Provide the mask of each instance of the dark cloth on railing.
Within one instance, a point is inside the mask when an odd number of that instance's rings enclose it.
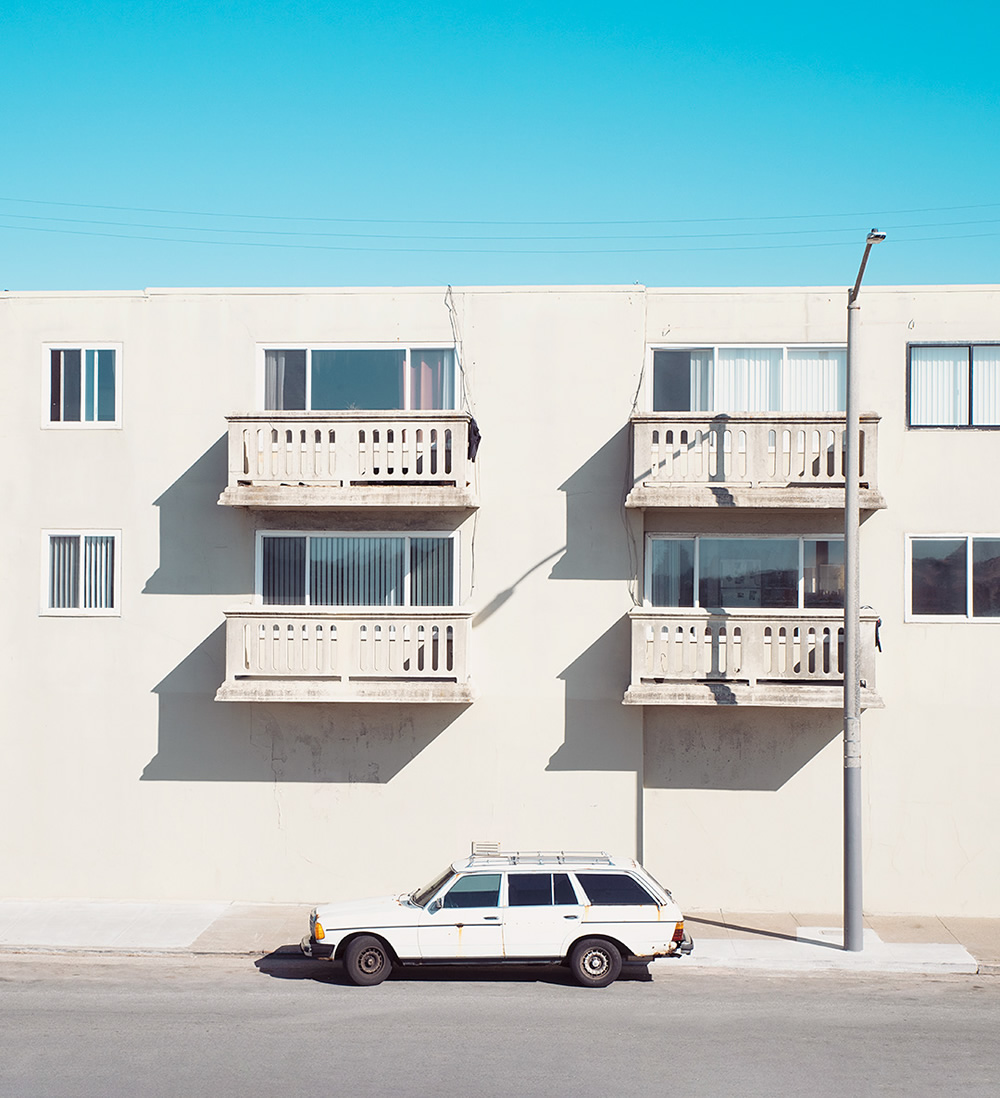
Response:
[[[481,439],[481,433],[475,418],[470,417],[468,437],[468,460],[475,462]]]

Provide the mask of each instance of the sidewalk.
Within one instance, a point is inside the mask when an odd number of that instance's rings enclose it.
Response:
[[[655,963],[686,968],[748,969],[766,971],[826,971],[1000,974],[1000,919],[888,916],[873,916],[865,920],[864,950],[857,954],[843,951],[839,915],[745,914],[717,911],[686,915],[686,926],[696,943],[690,957]],[[0,952],[164,953],[258,955],[296,944],[308,930],[309,905],[208,902],[0,901]]]

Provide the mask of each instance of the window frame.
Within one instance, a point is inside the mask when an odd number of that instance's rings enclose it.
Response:
[[[797,341],[785,343],[754,342],[750,341],[717,343],[688,341],[676,344],[659,341],[647,344],[644,389],[645,408],[650,415],[660,414],[653,410],[654,396],[654,372],[655,352],[660,351],[692,352],[697,351],[709,351],[712,355],[712,370],[716,368],[719,350],[745,349],[750,350],[780,350],[782,354],[782,372],[787,366],[789,351],[801,350],[814,351],[843,351],[846,357],[846,343]],[[691,415],[709,415],[722,414],[737,415],[758,413],[734,413],[688,410]],[[830,415],[844,414],[844,409],[828,411]],[[780,410],[762,414],[782,414]],[[788,416],[797,414],[789,411]],[[664,414],[685,414],[680,412]],[[821,413],[823,409],[814,410]]]
[[[64,340],[60,341],[47,341],[42,344],[43,358],[41,389],[41,416],[43,429],[60,430],[120,430],[122,426],[122,382],[123,346],[122,342],[102,341],[84,341]],[[88,351],[112,350],[115,354],[115,418],[111,420],[51,420],[52,387],[51,382],[51,352],[77,350],[83,355]]]
[[[457,531],[371,530],[317,530],[257,529],[255,536],[255,554],[254,605],[275,611],[285,608],[308,609],[320,612],[380,610],[390,609],[411,610],[457,609],[460,604],[460,555],[461,539]],[[400,538],[406,542],[405,556],[407,564],[404,580],[405,601],[395,606],[341,606],[325,604],[315,605],[308,602],[301,604],[264,604],[263,599],[263,540],[268,537],[349,537]],[[426,538],[446,539],[452,541],[452,583],[453,603],[447,606],[412,606],[411,601],[410,540]],[[305,589],[307,601],[309,594],[308,571],[307,570]],[[306,567],[309,559],[307,544],[306,553]]]
[[[974,616],[971,612],[973,608],[974,572],[973,553],[975,540],[1000,540],[1000,533],[928,533],[904,534],[904,622],[931,624],[947,624],[1000,625],[1000,616]],[[913,564],[912,545],[914,541],[944,541],[949,540],[966,541],[966,611],[964,615],[958,614],[946,615],[942,614],[930,615],[915,614],[912,609],[913,599]]]
[[[410,343],[390,342],[322,342],[280,341],[257,342],[256,351],[256,390],[258,403],[261,411],[282,414],[279,410],[266,410],[266,351],[302,350],[306,352],[305,380],[305,413],[325,414],[330,409],[312,409],[312,351],[382,351],[391,350],[404,352],[403,379],[404,408],[359,410],[360,415],[381,411],[434,414],[458,410],[460,391],[460,369],[458,348],[453,339],[438,342],[418,341]],[[452,351],[452,379],[453,407],[448,409],[414,409],[410,407],[412,402],[410,358],[412,352],[433,350]]]
[[[669,533],[647,532],[645,538],[643,576],[643,607],[652,610],[666,611],[675,610],[704,610],[708,612],[721,609],[727,612],[739,612],[750,611],[768,613],[778,613],[794,611],[819,612],[827,610],[843,615],[843,608],[816,607],[808,608],[804,606],[805,541],[845,542],[844,533],[796,535],[762,533],[744,534],[716,533]],[[699,598],[700,576],[700,543],[703,539],[712,540],[771,541],[780,540],[797,542],[798,575],[797,582],[797,607],[701,607]],[[683,606],[654,606],[650,598],[652,586],[652,555],[649,544],[655,540],[694,541],[694,549],[692,557],[693,579],[693,605],[689,607]]]
[[[1000,424],[973,424],[974,362],[973,350],[977,347],[1000,347],[1000,340],[981,340],[979,341],[915,341],[906,343],[906,374],[905,383],[906,401],[905,410],[907,430],[922,431],[1000,431]],[[958,424],[913,424],[912,419],[912,352],[913,348],[965,348],[968,352],[968,398],[966,412],[966,422]]]
[[[41,554],[39,615],[46,617],[121,617],[121,529],[71,528],[48,528],[41,531]],[[50,571],[50,539],[55,536],[67,537],[75,536],[81,539],[90,536],[114,538],[112,588],[113,606],[108,608],[64,607],[49,607]],[[81,552],[79,560],[82,569],[83,556]]]

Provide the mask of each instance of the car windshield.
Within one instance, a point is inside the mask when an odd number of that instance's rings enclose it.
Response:
[[[430,883],[414,892],[409,897],[412,903],[423,908],[453,874],[452,868],[450,866],[434,878]]]

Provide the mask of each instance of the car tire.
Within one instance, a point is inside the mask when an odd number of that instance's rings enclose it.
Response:
[[[578,942],[570,952],[569,961],[570,969],[576,981],[581,985],[587,987],[605,987],[612,983],[619,976],[622,966],[622,957],[618,947],[611,942],[603,939],[585,939]]]
[[[359,936],[349,941],[344,954],[344,965],[346,974],[352,983],[359,986],[373,986],[379,984],[387,978],[392,968],[392,961],[386,944],[374,936]]]

